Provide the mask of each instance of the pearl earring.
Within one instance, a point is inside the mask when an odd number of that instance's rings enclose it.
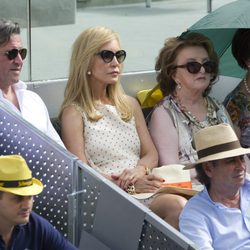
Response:
[[[91,71],[89,71],[88,70],[87,75],[91,75]]]
[[[182,88],[180,84],[178,82],[177,84],[177,89],[180,90]]]

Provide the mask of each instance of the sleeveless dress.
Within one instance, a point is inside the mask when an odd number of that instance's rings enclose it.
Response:
[[[111,174],[116,174],[120,173],[125,169],[131,169],[135,167],[140,158],[140,140],[136,128],[135,120],[134,116],[130,121],[126,122],[121,119],[119,114],[117,111],[115,106],[100,104],[97,105],[98,114],[102,115],[102,118],[95,122],[88,120],[85,114],[80,107],[74,104],[75,108],[82,114],[84,125],[85,154],[90,166],[94,169],[101,173],[110,175]]]

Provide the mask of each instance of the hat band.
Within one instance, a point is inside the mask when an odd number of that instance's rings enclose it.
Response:
[[[236,141],[235,141],[218,145],[213,146],[202,150],[197,151],[198,158],[200,159],[207,156],[219,153],[226,151],[233,150],[233,149],[237,149],[241,148],[241,146],[238,140]]]
[[[25,187],[33,185],[33,183],[32,178],[24,180],[10,181],[0,180],[0,187],[11,188],[18,188]]]

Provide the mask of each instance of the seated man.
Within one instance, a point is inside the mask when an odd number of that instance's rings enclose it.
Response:
[[[33,195],[36,195],[42,192],[43,188],[43,184],[38,179],[32,178],[32,174],[25,161],[21,156],[15,155],[10,156],[0,156],[0,249],[10,249],[15,250],[28,249],[33,250],[37,249],[44,250],[73,250],[77,249],[68,241],[47,221],[32,211],[33,201]]]
[[[205,185],[204,190],[199,193],[188,201],[180,216],[180,231],[197,245],[199,249],[228,249],[232,250],[241,249],[250,249],[250,180],[246,175],[246,164],[243,156],[250,153],[250,149],[246,149],[241,147],[237,137],[230,125],[220,124],[202,129],[193,136],[199,159],[195,165],[198,180]],[[187,169],[194,167],[190,165],[184,168]]]
[[[41,98],[34,92],[27,90],[26,84],[19,79],[22,70],[23,62],[26,57],[27,49],[23,48],[21,38],[19,24],[10,20],[0,19],[0,101],[6,105],[8,109],[15,111],[34,126],[46,134],[62,146],[64,146],[59,136],[51,123],[47,109]]]

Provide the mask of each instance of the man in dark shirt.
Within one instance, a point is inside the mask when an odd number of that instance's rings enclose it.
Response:
[[[32,178],[32,174],[24,159],[18,155],[12,155],[10,156],[0,156],[0,250],[4,249],[19,250],[76,250],[77,248],[64,238],[62,234],[58,231],[46,220],[33,212],[32,213],[33,200],[33,196],[42,192],[43,188],[43,184],[36,178]]]

